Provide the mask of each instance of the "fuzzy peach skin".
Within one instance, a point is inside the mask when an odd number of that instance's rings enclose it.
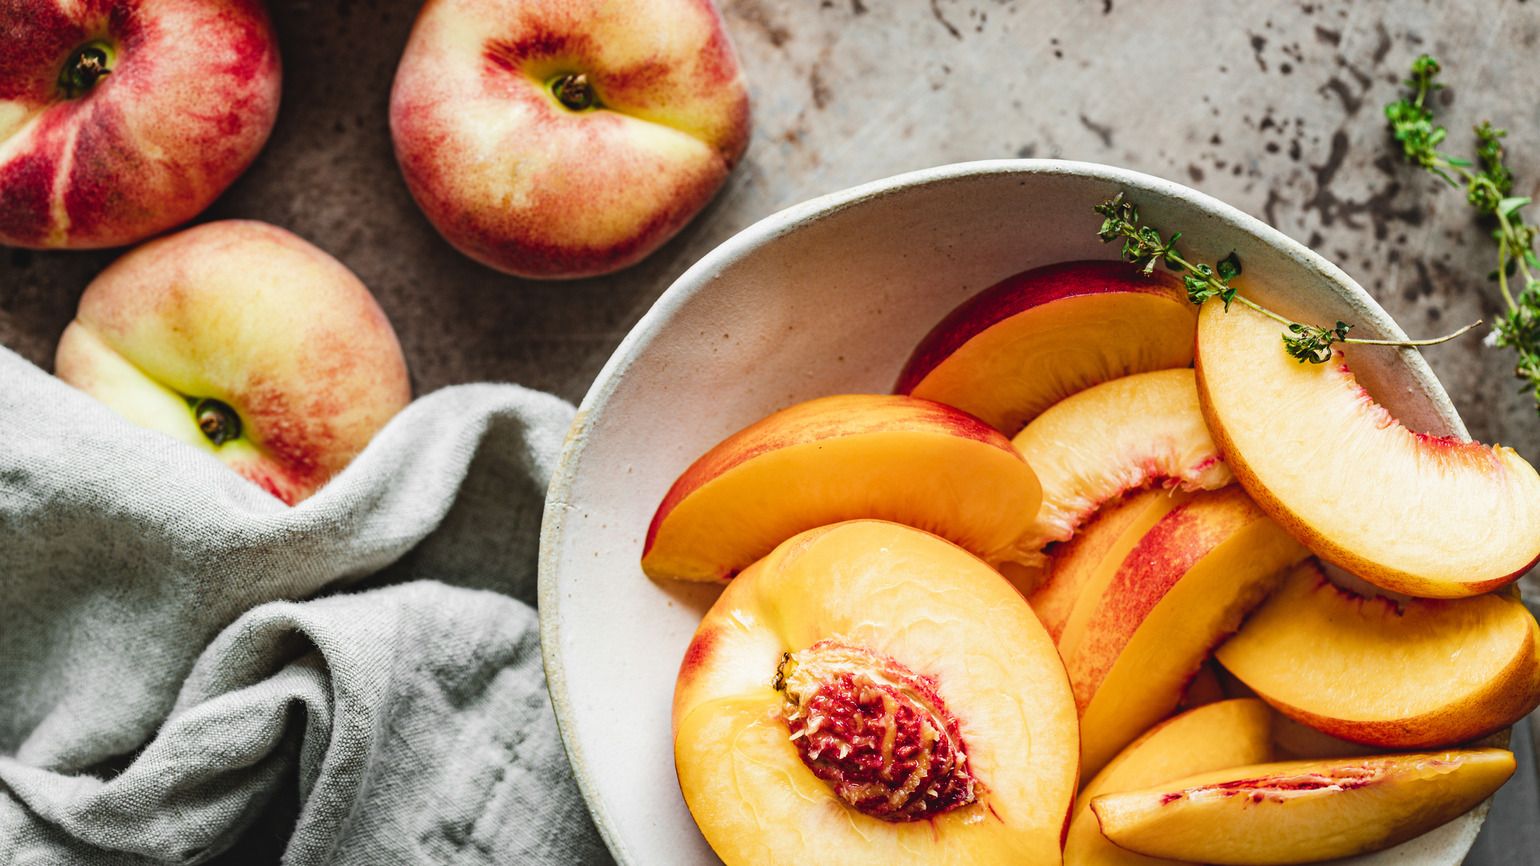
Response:
[[[1237,486],[1201,493],[1163,516],[1125,557],[1099,595],[1083,594],[1058,642],[1081,713],[1082,765],[1088,773],[1097,771],[1130,741],[1176,708],[1187,685],[1214,648],[1237,629],[1245,615],[1281,583],[1287,569],[1307,556],[1305,549],[1267,517]]]
[[[1466,742],[1510,726],[1540,704],[1539,625],[1519,599],[1495,594],[1449,600],[1367,598],[1332,584],[1312,563],[1297,568],[1286,583],[1215,655],[1223,665],[1283,714],[1338,738],[1393,749],[1428,748]]]
[[[1247,307],[1209,300],[1200,313],[1196,361],[1200,403],[1220,451],[1242,485],[1267,512],[1319,556],[1384,589],[1415,596],[1453,598],[1483,593],[1515,580],[1540,560],[1540,474],[1511,448],[1418,433],[1405,428],[1358,384],[1341,352],[1326,364],[1301,364],[1282,351],[1280,324]]]
[[[343,468],[411,397],[407,371],[394,331],[367,288],[341,263],[304,240],[276,226],[247,221],[212,222],[144,244],[119,258],[86,288],[75,318],[60,339],[55,362],[57,376],[94,396],[136,424],[160,431],[211,454],[290,505],[307,497]],[[220,429],[231,437],[219,443],[199,424],[230,411],[236,420]]]
[[[209,205],[254,160],[274,125],[280,97],[280,62],[274,35],[260,0],[12,0],[0,5],[0,199],[0,244],[34,248],[98,248],[132,243],[189,220]],[[106,74],[69,78],[83,49]]]
[[[1039,267],[1003,280],[958,306],[920,341],[899,376],[893,391],[934,400],[961,408],[1011,436],[1049,406],[1092,385],[1140,372],[1191,365],[1196,312],[1178,280],[1163,271],[1147,277],[1120,261],[1076,261]]]
[[[1090,801],[1104,835],[1121,848],[1150,856],[1231,866],[1275,866],[1322,861],[1381,850],[1420,835],[1467,812],[1496,791],[1515,771],[1514,755],[1498,748],[1251,765],[1191,776],[1133,792],[1104,794]]]
[[[1088,388],[1050,407],[1017,434],[1012,443],[1036,472],[1043,487],[1043,502],[1031,530],[1019,545],[1024,549],[1041,551],[1048,543],[1068,541],[1079,527],[1105,503],[1150,485],[1189,491],[1218,489],[1234,481],[1232,474],[1219,457],[1200,410],[1194,373],[1188,369],[1169,369],[1126,376]]]
[[[1108,504],[1070,541],[1050,546],[1048,563],[1037,586],[1024,585],[1019,575],[1031,573],[1028,569],[1002,568],[1002,572],[1023,590],[1030,604],[1058,645],[1082,595],[1099,598],[1127,554],[1161,518],[1191,497],[1186,494],[1161,490],[1143,490]]]
[[[700,580],[727,580],[797,532],[844,520],[871,517],[913,525],[949,539],[991,562],[1016,558],[1014,544],[1038,508],[1039,488],[1035,475],[1005,437],[968,414],[934,402],[893,395],[836,395],[802,402],[772,414],[726,438],[689,466],[664,495],[647,530],[640,564],[649,577]]]
[[[452,245],[471,258],[508,273],[535,278],[572,278],[612,272],[641,260],[679,231],[712,197],[746,149],[750,127],[748,97],[735,55],[716,9],[706,0],[427,0],[399,65],[391,97],[390,120],[397,158],[410,191],[429,220]],[[596,104],[575,110],[557,98],[554,88],[566,75],[584,75]]]
[[[1065,866],[1154,866],[1172,861],[1158,860],[1118,848],[1104,837],[1089,804],[1101,794],[1138,790],[1192,774],[1266,762],[1272,759],[1271,731],[1273,714],[1262,701],[1254,699],[1233,699],[1212,703],[1171,718],[1152,728],[1128,746],[1081,790],[1065,844]]]
[[[814,529],[790,539],[730,583],[703,620],[681,664],[672,707],[676,766],[683,796],[704,836],[726,864],[933,864],[939,866],[1057,864],[1077,781],[1077,735],[1073,700],[1051,642],[1018,593],[983,562],[942,539],[898,524],[862,519]],[[931,769],[923,778],[911,772],[915,766]]]

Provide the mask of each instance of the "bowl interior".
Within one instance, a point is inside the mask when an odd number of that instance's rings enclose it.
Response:
[[[557,717],[579,781],[601,831],[620,862],[628,864],[710,864],[719,862],[701,837],[680,795],[672,763],[670,704],[679,659],[719,587],[654,582],[644,577],[637,562],[653,510],[678,473],[719,440],[753,420],[796,401],[831,393],[888,391],[914,344],[955,305],[1003,277],[1040,265],[1072,259],[1117,258],[1117,248],[1098,242],[1093,205],[1124,189],[1157,227],[1183,231],[1184,249],[1213,260],[1235,249],[1245,267],[1245,287],[1259,300],[1316,322],[1352,321],[1364,335],[1400,336],[1400,330],[1360,287],[1334,266],[1264,224],[1205,196],[1168,181],[1104,166],[1056,161],[1008,160],[946,166],[901,176],[806,202],[756,224],[713,251],[674,284],[621,345],[584,400],[548,498],[540,562],[540,612],[547,672]],[[1416,430],[1464,435],[1464,427],[1421,357],[1410,351],[1372,350],[1352,355],[1355,370],[1372,393]],[[1416,841],[1353,863],[1450,865],[1460,862],[1479,828],[1483,808]]]

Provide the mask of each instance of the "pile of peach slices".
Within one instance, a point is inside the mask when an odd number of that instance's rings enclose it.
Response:
[[[955,310],[916,347],[892,395],[829,396],[786,408],[736,433],[698,459],[668,490],[648,530],[641,566],[650,577],[727,582],[682,660],[673,706],[676,769],[685,799],[705,837],[726,864],[1256,864],[1310,863],[1390,847],[1468,812],[1514,772],[1505,729],[1540,703],[1539,626],[1508,585],[1540,559],[1540,475],[1510,449],[1409,432],[1359,386],[1341,355],[1324,365],[1299,364],[1284,353],[1276,323],[1240,305],[1191,305],[1177,281],[1118,262],[1074,262],[1028,271],[992,287]]]

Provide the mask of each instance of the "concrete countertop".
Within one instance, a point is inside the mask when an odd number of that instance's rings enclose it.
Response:
[[[1417,52],[1432,51],[1447,67],[1437,110],[1451,132],[1447,150],[1470,153],[1469,127],[1485,117],[1506,128],[1520,195],[1540,191],[1540,100],[1535,99],[1540,6],[1520,0],[1477,2],[1198,2],[937,0],[725,0],[724,13],[751,82],[757,126],[747,158],[717,200],[684,232],[644,264],[616,276],[568,283],[529,283],[500,275],[459,256],[431,230],[407,194],[393,161],[386,121],[388,87],[418,4],[405,0],[274,0],[286,76],[278,129],[256,164],[203,218],[249,217],[284,225],[340,257],[373,289],[401,337],[418,394],[460,381],[511,380],[578,401],[614,347],[660,292],[694,260],[736,231],[779,208],[819,194],[906,170],[953,161],[1010,156],[1068,158],[1119,164],[1189,184],[1248,211],[1322,252],[1359,280],[1415,336],[1436,334],[1497,312],[1491,245],[1460,193],[1401,163],[1391,149],[1381,113]],[[85,285],[116,252],[44,253],[0,249],[0,342],[45,367]],[[1517,393],[1510,355],[1471,337],[1425,352],[1477,439],[1507,443],[1540,463],[1540,422],[1531,399]],[[1527,732],[1518,731],[1524,777],[1505,787],[1471,864],[1534,862],[1540,849],[1540,811]]]

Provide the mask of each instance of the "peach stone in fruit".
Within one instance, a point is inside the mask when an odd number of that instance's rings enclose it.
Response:
[[[0,244],[36,248],[98,248],[132,243],[187,221],[208,206],[254,160],[274,125],[281,92],[278,48],[266,13],[260,0],[101,0],[85,3],[56,0],[10,0],[0,10]]]
[[[1283,588],[1253,614],[1241,631],[1218,650],[1217,657],[1232,672],[1283,714],[1340,739],[1397,749],[1427,748],[1469,741],[1507,727],[1540,705],[1540,663],[1536,639],[1540,627],[1519,599],[1492,594],[1456,600],[1366,598],[1331,584],[1317,568],[1308,564],[1296,569]]]
[[[1441,825],[1466,812],[1495,792],[1515,771],[1514,755],[1500,748],[1254,765],[1196,775],[1136,792],[1105,794],[1090,802],[1105,836],[1122,848],[1150,856],[1231,866],[1274,866],[1322,861],[1385,849]]]
[[[1142,731],[1170,713],[1214,646],[1238,627],[1243,617],[1280,582],[1286,569],[1308,553],[1254,504],[1239,488],[1194,494],[1192,500],[1166,514],[1131,550],[1099,597],[1084,596],[1079,603],[1090,608],[1078,638],[1067,628],[1059,644],[1081,714],[1082,767],[1093,773]]]
[[[682,661],[674,698],[675,761],[683,795],[705,838],[728,866],[754,863],[929,864],[1056,864],[1076,783],[1076,723],[1069,688],[1048,637],[1019,595],[998,574],[960,548],[919,530],[882,521],[860,520],[813,529],[787,541],[731,582],[703,620]]]
[[[976,295],[953,311],[919,343],[900,374],[894,392],[935,400],[963,409],[1011,436],[1048,407],[1086,387],[1135,373],[1191,365],[1196,312],[1175,277],[1159,272],[1147,278],[1123,262],[1081,261],[1045,266],[1010,277]]]
[[[1185,368],[1130,375],[1097,385],[1068,397],[1043,412],[1012,440],[1034,471],[1043,487],[1043,502],[1033,526],[1019,546],[1036,551],[1050,543],[1068,541],[1079,527],[1105,503],[1127,492],[1154,485],[1185,490],[1219,489],[1234,479],[1219,457],[1200,410],[1194,374]]]
[[[711,198],[742,155],[749,137],[749,103],[739,66],[717,12],[710,0],[429,0],[422,9],[400,63],[391,97],[390,122],[397,159],[411,193],[433,226],[462,253],[501,271],[536,278],[569,278],[607,273],[639,261],[677,233]]]
[[[212,455],[290,505],[309,496],[349,462],[411,397],[407,371],[392,327],[365,286],[340,262],[288,231],[259,222],[227,221],[206,224],[144,244],[119,258],[86,287],[75,319],[61,337],[55,360],[56,374],[136,424],[163,432]]]
[[[1540,475],[1512,449],[1416,433],[1402,426],[1358,384],[1340,352],[1328,364],[1300,364],[1283,351],[1278,323],[1237,303],[1227,311],[1213,299],[1202,307],[1198,331],[1197,373],[1202,407],[1219,448],[1242,485],[1270,515],[1320,556],[1384,589],[1416,596],[1451,598],[1480,594],[1514,580],[1540,560]]]
[[[1150,866],[1171,861],[1157,860],[1116,847],[1104,837],[1089,804],[1101,794],[1138,790],[1194,774],[1266,762],[1272,758],[1270,732],[1273,714],[1262,701],[1253,699],[1233,699],[1205,705],[1158,724],[1127,747],[1083,788],[1077,800],[1077,810],[1065,841],[1064,866]]]
[[[1020,556],[1014,545],[1038,507],[1039,488],[1034,474],[1004,436],[963,412],[934,402],[893,395],[847,395],[815,399],[781,410],[728,437],[687,468],[665,495],[654,516],[644,544],[642,567],[649,576],[701,580],[726,580],[798,532],[842,520],[870,517],[910,524],[948,538],[989,561],[1012,560]]]

